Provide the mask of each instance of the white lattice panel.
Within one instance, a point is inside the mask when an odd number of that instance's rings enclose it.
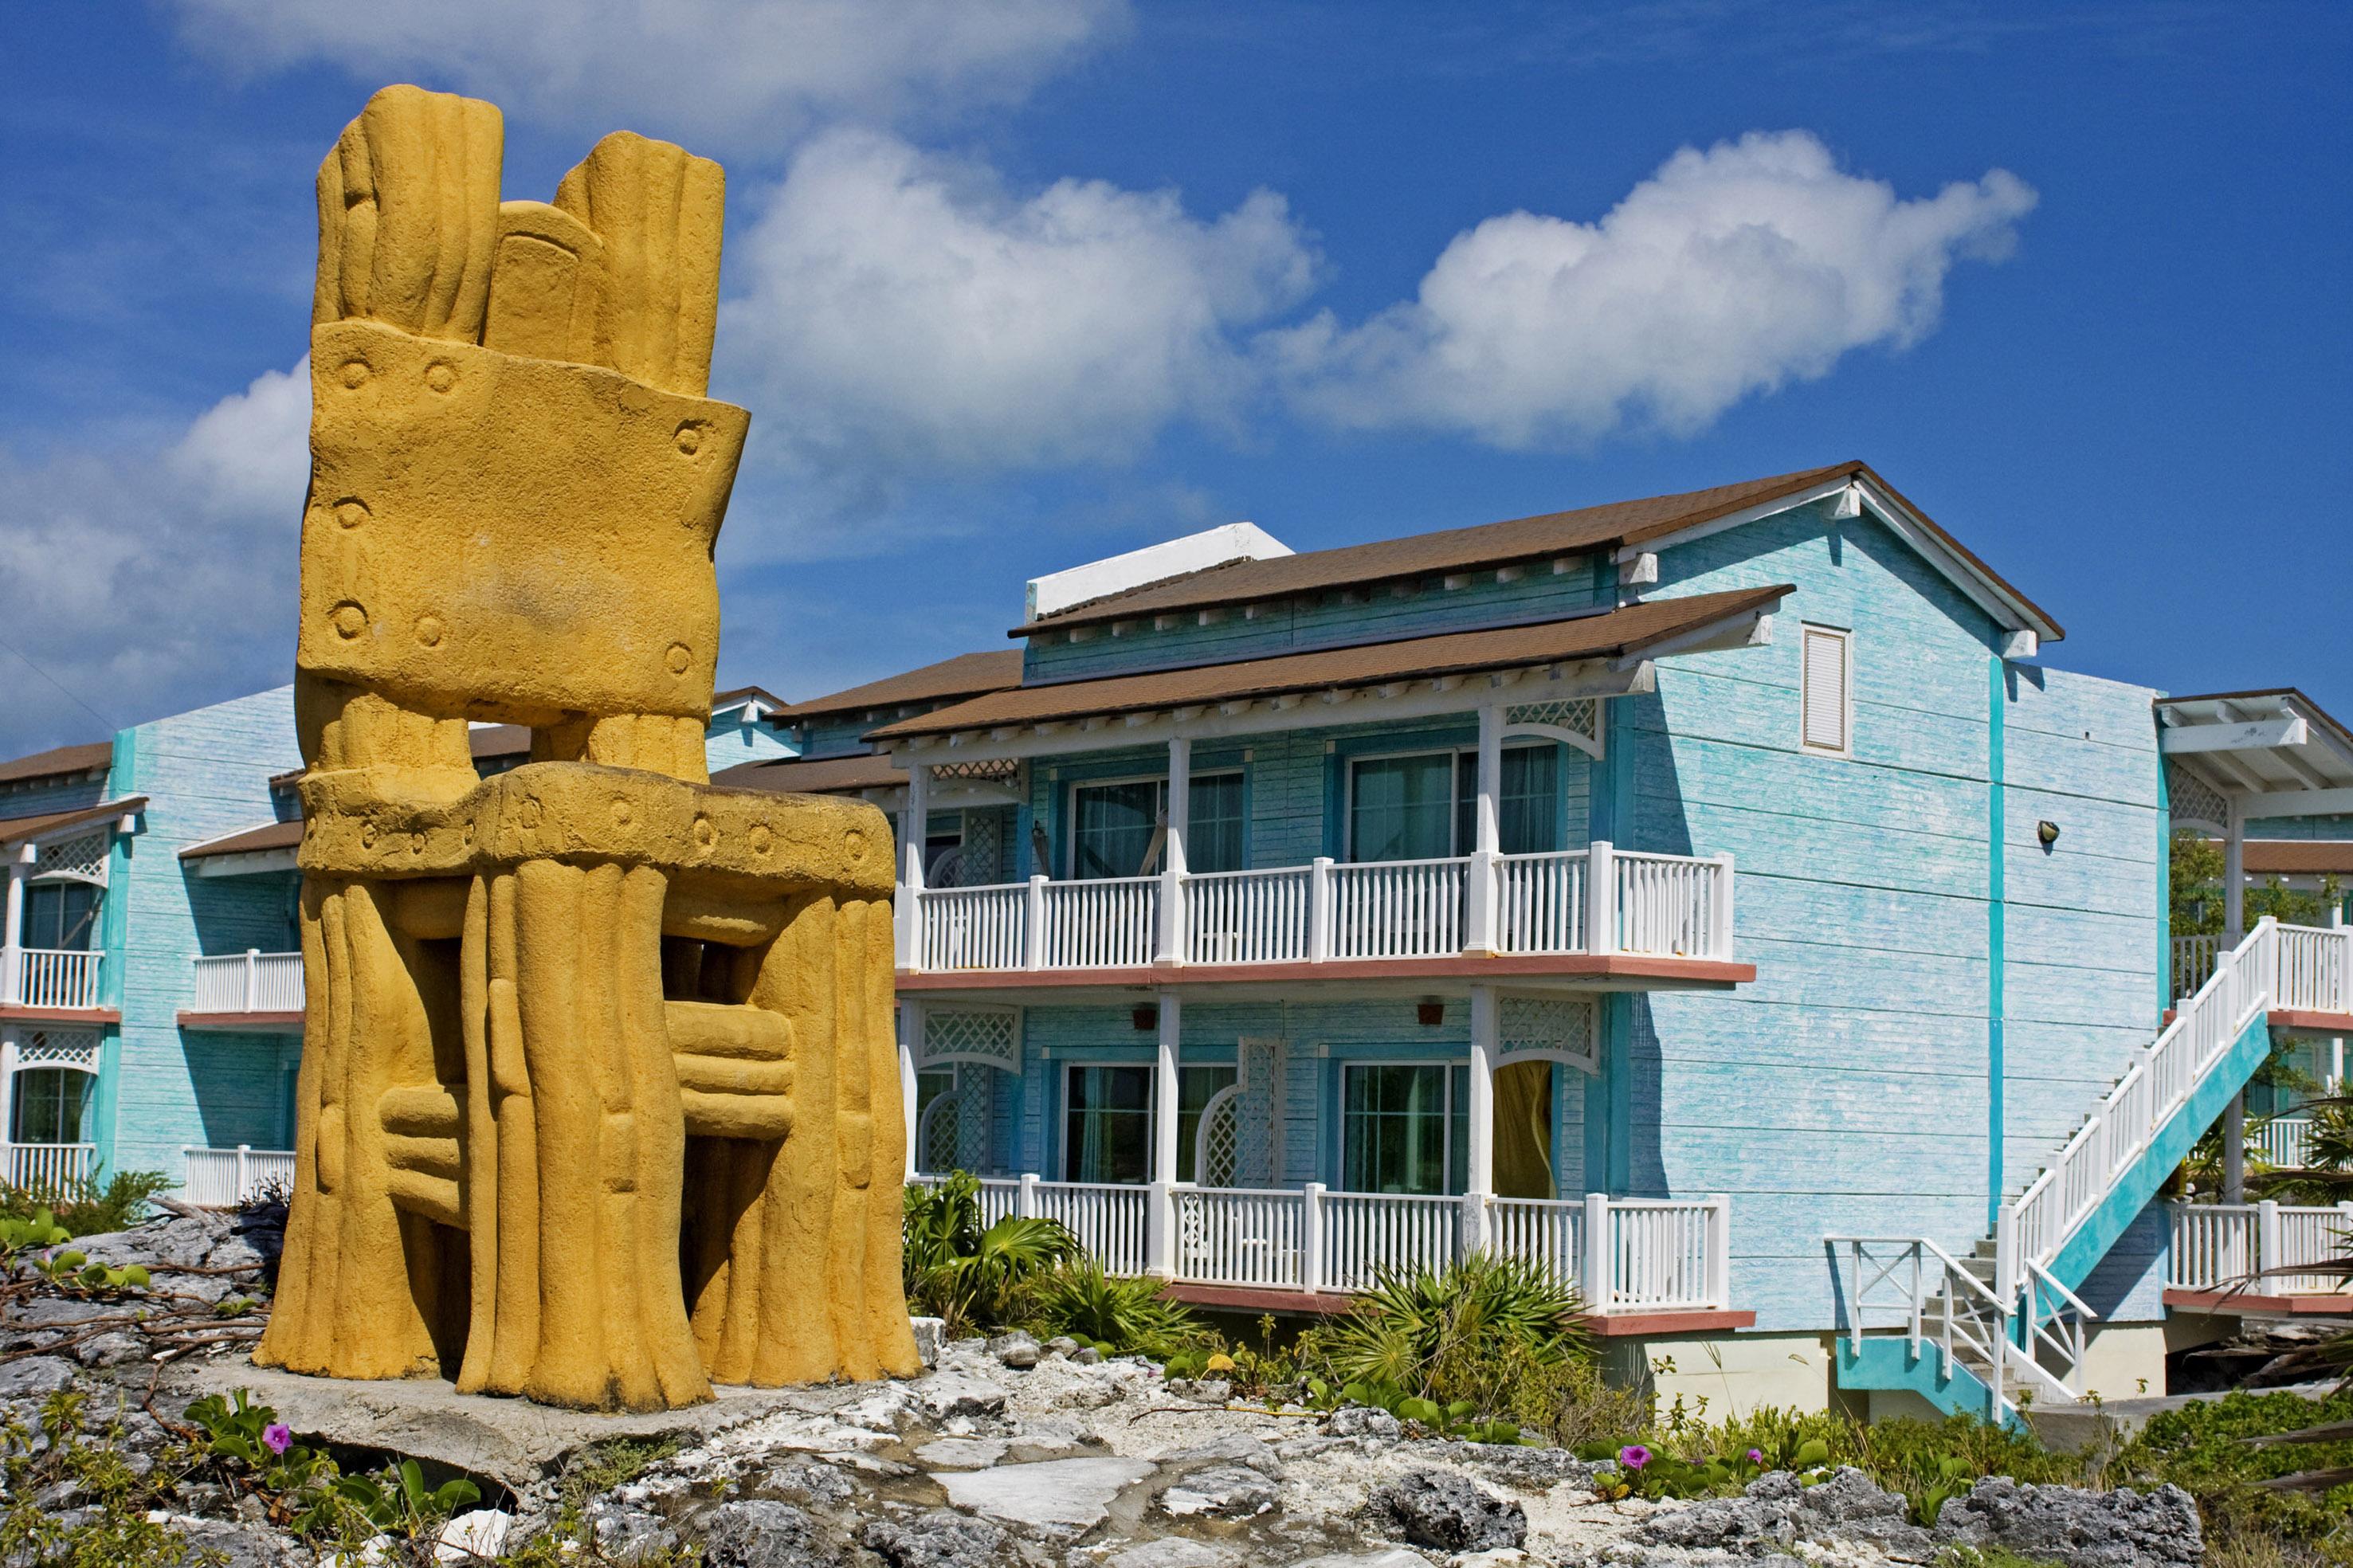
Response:
[[[2200,775],[2170,761],[2165,763],[2170,815],[2176,824],[2200,823],[2219,832],[2228,830],[2228,803],[2224,795]]]
[[[1600,751],[1600,701],[1596,698],[1561,700],[1508,707],[1505,710],[1505,728],[1526,726],[1564,733],[1581,749],[1598,756]]]
[[[923,1039],[917,1054],[919,1064],[927,1066],[948,1062],[972,1062],[1018,1072],[1019,1068],[1018,1015],[1015,1009],[926,1009],[923,1016]]]
[[[994,811],[967,811],[963,814],[963,865],[965,885],[972,886],[994,884],[1003,879],[1000,813]]]
[[[107,879],[111,837],[107,831],[101,831],[39,847],[34,875],[40,878],[61,877],[103,884]]]
[[[960,1154],[960,1095],[953,1090],[936,1097],[925,1109],[917,1131],[918,1157],[917,1169],[928,1173],[944,1173],[958,1168]]]
[[[81,1028],[44,1028],[29,1031],[20,1038],[16,1058],[20,1069],[37,1067],[77,1068],[95,1073],[101,1037],[100,1030]]]
[[[1598,1004],[1590,997],[1506,996],[1499,999],[1498,1063],[1537,1058],[1562,1061],[1591,1070],[1598,1062]]]
[[[1232,1185],[1279,1185],[1282,1176],[1284,1100],[1282,1042],[1279,1039],[1243,1038],[1238,1052],[1238,1093],[1229,1103],[1235,1108]]]
[[[1220,1091],[1205,1109],[1198,1136],[1195,1181],[1200,1185],[1211,1187],[1232,1187],[1245,1184],[1238,1174],[1239,1130],[1240,1094],[1230,1091]],[[1253,1180],[1252,1185],[1265,1184]]]

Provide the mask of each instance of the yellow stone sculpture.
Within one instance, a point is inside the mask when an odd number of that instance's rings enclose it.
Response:
[[[899,1274],[903,1124],[892,1031],[891,836],[871,805],[712,789],[703,758],[720,622],[712,555],[749,417],[704,395],[715,325],[724,177],[718,164],[625,132],[604,138],[546,203],[500,201],[502,121],[491,104],[398,86],[376,93],[322,163],[312,350],[312,473],[302,532],[296,713],[305,763],[302,925],[309,997],[298,1094],[297,1172],[277,1303],[258,1362],[343,1378],[454,1377],[459,1388],[595,1410],[671,1408],[709,1398],[712,1381],[770,1385],[917,1371]],[[470,721],[529,725],[532,762],[482,781],[469,754]]]

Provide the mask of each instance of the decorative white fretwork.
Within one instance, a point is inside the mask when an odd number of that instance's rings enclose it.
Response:
[[[944,1173],[957,1168],[960,1151],[958,1093],[952,1090],[936,1096],[923,1110],[917,1131],[918,1170],[928,1173]]]
[[[37,879],[69,879],[103,886],[107,882],[111,834],[102,830],[65,840],[40,845],[32,875]]]
[[[1217,1091],[1204,1108],[1196,1134],[1195,1182],[1206,1187],[1232,1187],[1241,1184],[1237,1176],[1238,1123],[1240,1089],[1236,1084]]]
[[[2201,776],[2170,760],[2165,765],[2170,815],[2175,826],[2195,825],[2206,826],[2216,832],[2227,832],[2229,811],[2227,798]]]
[[[1599,1069],[1598,1004],[1589,996],[1505,996],[1498,998],[1498,1066],[1517,1060],[1540,1059],[1557,1061],[1592,1074]]]
[[[97,1073],[101,1034],[98,1029],[43,1027],[27,1031],[21,1036],[16,1051],[16,1064],[19,1070],[34,1068],[61,1068]]]
[[[990,1174],[994,1106],[994,1074],[959,1067],[953,1089],[935,1098],[924,1111],[917,1131],[918,1168],[928,1172],[965,1171],[983,1175]]]
[[[934,781],[961,781],[1004,783],[1010,781],[1018,775],[1019,762],[1013,759],[930,763]]]
[[[919,1068],[954,1062],[974,1063],[1013,1072],[1020,1071],[1018,1010],[1013,1007],[924,1008],[922,1036],[916,1054]]]
[[[1557,700],[1540,703],[1510,706],[1505,709],[1505,735],[1540,735],[1567,743],[1597,758],[1602,755],[1600,700],[1591,698]]]
[[[964,811],[962,820],[962,868],[965,886],[984,886],[1002,881],[1004,873],[1001,858],[1001,812],[991,809]]]

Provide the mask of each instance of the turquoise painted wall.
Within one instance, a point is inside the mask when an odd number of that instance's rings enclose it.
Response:
[[[121,934],[108,961],[122,980],[119,1058],[112,1116],[100,1130],[115,1169],[153,1169],[183,1175],[183,1145],[287,1147],[285,1076],[299,1057],[300,1037],[183,1032],[175,1016],[194,1000],[193,955],[287,947],[287,876],[200,879],[176,858],[190,844],[269,822],[279,816],[266,780],[299,765],[290,687],[166,718],[127,731],[132,758],[120,787],[150,795],[151,803],[109,897],[121,910]]]
[[[706,731],[706,760],[710,773],[748,763],[799,755],[797,740],[765,722],[733,722],[716,720]]]
[[[102,769],[99,779],[79,778],[64,782],[39,781],[0,785],[0,819],[46,815],[95,805],[110,797],[108,771]]]

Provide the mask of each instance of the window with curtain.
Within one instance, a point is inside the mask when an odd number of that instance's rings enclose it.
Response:
[[[1095,879],[1146,875],[1158,870],[1167,795],[1165,778],[1074,784],[1071,813],[1072,879]],[[1187,865],[1192,871],[1240,870],[1243,863],[1243,780],[1239,771],[1196,775],[1190,780]]]
[[[1237,1070],[1231,1066],[1181,1066],[1178,1072],[1179,1090],[1177,1126],[1177,1181],[1196,1182],[1196,1147],[1203,1111],[1213,1096],[1236,1083]]]
[[[23,947],[75,951],[90,951],[95,938],[100,889],[90,884],[77,881],[28,882],[24,890]]]
[[[57,1068],[33,1068],[16,1073],[13,1085],[12,1141],[24,1143],[69,1143],[85,1142],[83,1122],[90,1076],[80,1071]]]
[[[1426,1064],[1349,1064],[1343,1071],[1343,1185],[1348,1191],[1407,1194],[1461,1194],[1467,1182],[1468,1068],[1464,1065]]]
[[[1477,762],[1475,750],[1364,759],[1351,765],[1349,857],[1358,862],[1442,858],[1468,854],[1476,843]],[[1506,747],[1502,753],[1498,803],[1499,848],[1508,854],[1546,852],[1560,847],[1560,748],[1548,744]]]
[[[1139,1184],[1149,1180],[1154,1070],[1150,1066],[1072,1065],[1067,1068],[1064,1121],[1063,1180]]]

